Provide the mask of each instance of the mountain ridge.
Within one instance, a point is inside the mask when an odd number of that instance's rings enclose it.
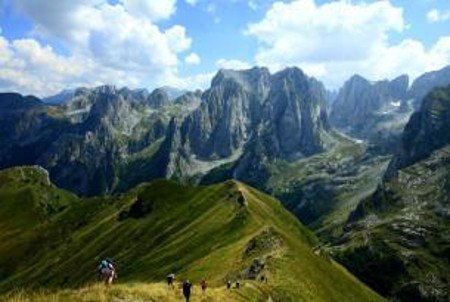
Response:
[[[266,301],[269,295],[275,300],[292,301],[299,298],[317,301],[325,301],[332,297],[337,300],[359,301],[364,300],[379,301],[383,300],[333,261],[314,253],[313,248],[317,242],[315,236],[304,227],[273,198],[239,182],[231,181],[206,187],[192,187],[165,180],[157,180],[148,184],[143,184],[122,195],[82,200],[77,197],[46,182],[44,171],[31,167],[18,167],[0,172],[0,196],[2,240],[9,243],[0,247],[2,275],[0,279],[0,291],[4,292],[18,286],[30,288],[76,288],[90,282],[93,278],[93,268],[102,257],[111,257],[117,262],[121,284],[137,282],[157,282],[165,278],[167,272],[175,272],[178,278],[188,278],[196,283],[206,276],[211,287],[223,287],[226,280],[239,278],[243,282],[243,292],[253,295],[255,301]],[[11,232],[16,226],[21,223],[20,238],[11,236]],[[269,283],[262,284],[254,280],[263,274],[269,277]],[[29,199],[19,202],[23,192],[28,192]],[[251,290],[252,285],[262,288],[261,292]],[[17,219],[22,216],[29,219]]]

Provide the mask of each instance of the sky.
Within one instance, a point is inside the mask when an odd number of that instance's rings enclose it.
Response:
[[[425,72],[439,69],[450,64],[450,0],[292,0],[288,1],[256,0],[0,0],[0,91],[13,91],[40,96],[52,95],[62,90],[85,86],[89,87],[107,84],[150,89],[162,86],[170,86],[186,89],[206,89],[215,73],[221,68],[244,69],[254,66],[266,66],[273,72],[296,65],[309,75],[321,80],[329,90],[337,90],[349,77],[357,73],[371,80],[391,79],[406,73],[413,79]]]

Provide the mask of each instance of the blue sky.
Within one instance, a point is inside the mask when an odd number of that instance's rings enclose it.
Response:
[[[287,66],[298,66],[310,75],[319,78],[331,89],[337,89],[352,74],[359,73],[373,80],[389,78],[405,73],[413,78],[424,72],[440,68],[450,63],[450,0],[337,1],[313,0],[274,1],[270,0],[84,0],[77,1],[62,0],[0,0],[0,90],[13,90],[40,95],[48,95],[65,88],[111,84],[122,86],[154,88],[165,84],[189,89],[206,88],[213,74],[220,68],[242,69],[255,65],[265,65],[275,72]]]

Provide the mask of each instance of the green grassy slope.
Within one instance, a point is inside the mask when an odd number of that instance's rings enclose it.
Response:
[[[205,187],[190,187],[163,180],[145,184],[119,196],[81,200],[65,191],[59,190],[47,182],[44,174],[34,168],[16,168],[0,172],[0,240],[0,291],[6,293],[15,288],[58,290],[64,288],[73,288],[53,293],[37,295],[34,300],[55,298],[58,302],[76,300],[81,292],[89,292],[89,284],[96,281],[96,264],[104,257],[112,257],[117,263],[120,284],[108,292],[109,298],[131,295],[130,301],[151,296],[157,300],[158,284],[169,272],[175,272],[179,281],[186,277],[197,283],[206,277],[212,287],[217,289],[217,296],[211,296],[212,301],[219,301],[225,280],[241,279],[245,285],[242,293],[233,293],[233,300],[272,301],[381,301],[380,297],[337,264],[313,251],[317,239],[273,198],[238,182],[232,181]],[[270,281],[264,285],[253,279],[263,274]],[[171,301],[172,297],[164,297],[161,301]],[[12,301],[23,301],[18,298],[10,297]],[[95,290],[91,300],[97,300]],[[88,288],[77,290],[82,285]]]

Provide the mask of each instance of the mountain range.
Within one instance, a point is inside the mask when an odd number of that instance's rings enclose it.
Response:
[[[126,221],[143,217],[132,217],[164,206],[162,201],[155,204],[139,199],[142,183],[164,178],[180,182],[186,186],[165,182],[151,182],[151,199],[173,199],[156,193],[160,187],[187,195],[196,190],[192,185],[207,185],[212,194],[233,195],[243,191],[263,194],[245,186],[250,185],[275,197],[318,237],[323,244],[319,252],[328,253],[368,285],[384,296],[403,301],[445,301],[449,298],[448,251],[450,225],[448,221],[449,172],[448,162],[450,106],[449,101],[450,67],[424,74],[409,84],[409,78],[403,75],[391,80],[372,82],[358,75],[351,77],[336,94],[327,91],[323,84],[294,66],[272,74],[264,66],[245,70],[220,70],[212,79],[210,88],[204,91],[179,91],[164,87],[152,91],[105,86],[68,90],[44,100],[14,93],[0,93],[0,168],[5,170],[6,194],[15,194],[27,177],[17,180],[19,174],[46,174],[37,168],[12,168],[18,166],[38,165],[48,171],[48,180],[33,180],[30,196],[62,196],[63,201],[48,205],[43,200],[43,208],[73,216],[73,221],[84,221],[79,236],[89,236],[90,227],[96,228],[91,220],[85,221],[71,210],[63,210],[86,197],[101,221],[113,212]],[[5,282],[21,280],[28,286],[41,279],[38,274],[26,281],[19,273],[24,267],[10,266]],[[274,288],[270,298],[293,299],[295,293]],[[56,271],[48,283],[65,287],[63,272]],[[72,248],[70,242],[57,241],[54,245],[60,256],[63,250]],[[46,238],[27,239],[20,240],[27,244],[35,241],[44,246],[49,244]],[[272,208],[273,217],[253,216],[255,220],[278,219],[278,209]],[[308,250],[319,244],[311,233],[310,240]],[[159,269],[141,254],[149,269]],[[140,274],[137,268],[129,274],[131,281]],[[78,227],[69,226],[67,232],[76,234]],[[198,216],[180,212],[192,221]],[[136,232],[145,225],[136,222]],[[161,277],[167,267],[163,267],[157,277]],[[198,215],[208,210],[205,204],[201,210]],[[48,189],[33,190],[41,185]],[[214,185],[223,188],[216,193]],[[111,228],[121,228],[115,224],[111,222]],[[3,227],[15,224],[8,221]],[[64,190],[73,191],[78,197]]]

